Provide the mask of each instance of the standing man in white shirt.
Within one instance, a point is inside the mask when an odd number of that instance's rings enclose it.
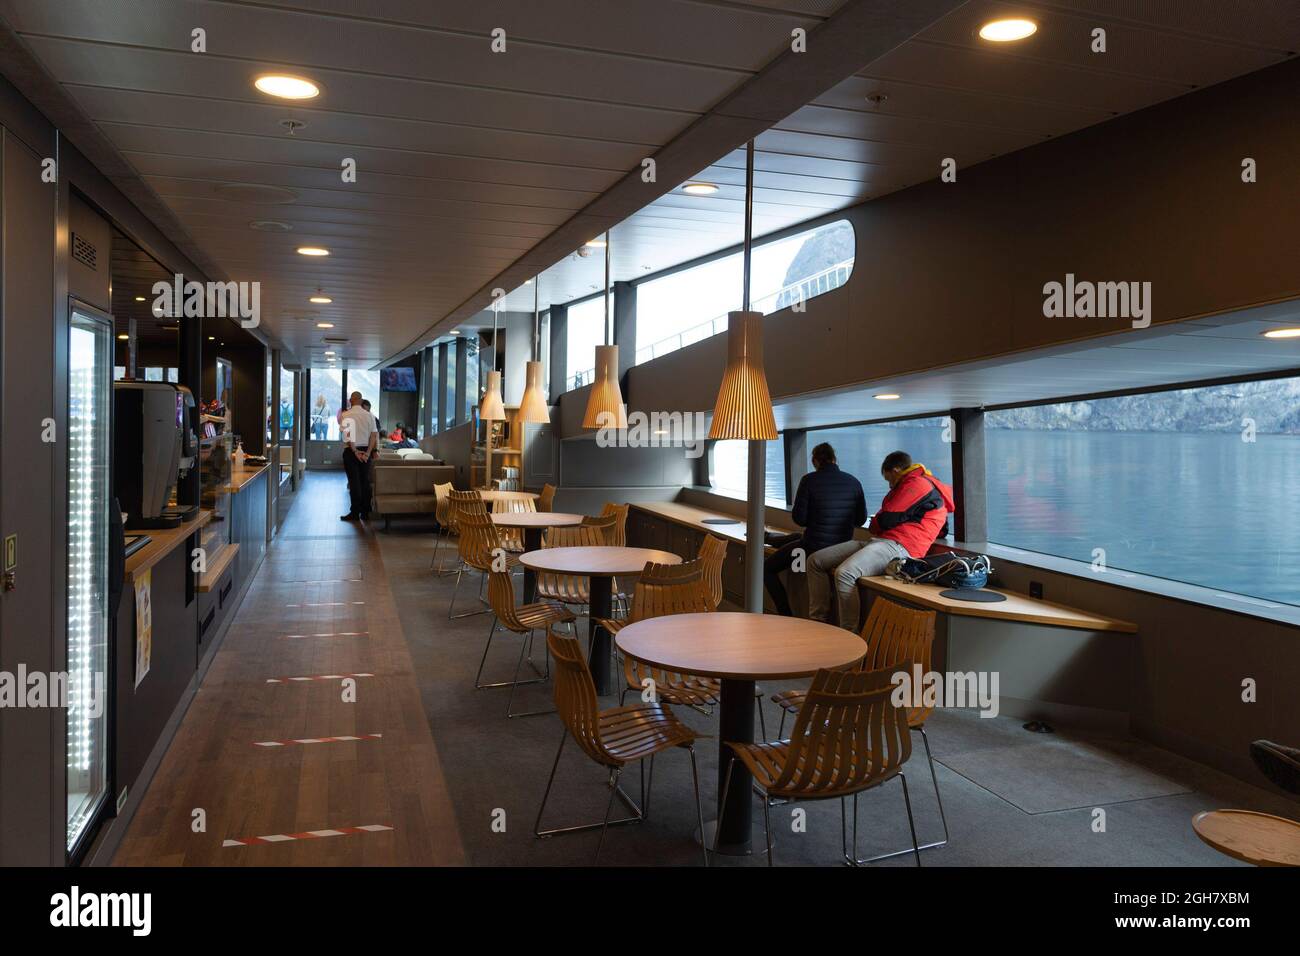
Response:
[[[377,423],[375,417],[362,406],[363,396],[358,390],[350,394],[348,410],[341,415],[340,424],[344,444],[343,462],[348,478],[350,498],[350,512],[342,516],[340,520],[353,521],[368,518],[371,499],[371,491],[368,462],[378,446]]]

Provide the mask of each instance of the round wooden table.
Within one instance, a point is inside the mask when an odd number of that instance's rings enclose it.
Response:
[[[582,524],[584,516],[579,514],[548,512],[509,512],[499,513],[494,511],[490,515],[493,524],[501,528],[519,529],[523,530],[525,551],[534,551],[542,548],[542,532],[548,528],[574,526]],[[525,567],[524,574],[524,603],[530,603],[535,600],[536,590],[536,574],[531,568]]]
[[[1202,812],[1195,815],[1192,821],[1193,829],[1201,840],[1219,851],[1236,859],[1259,866],[1283,866],[1300,867],[1300,822],[1255,811],[1229,809]]]
[[[609,633],[595,624],[598,618],[612,617],[612,586],[615,575],[638,575],[649,562],[676,565],[682,560],[677,554],[655,549],[606,546],[547,548],[527,552],[520,556],[520,563],[528,570],[585,577],[589,579],[590,603],[589,628],[589,667],[598,695],[611,693]]]
[[[800,618],[733,612],[674,614],[626,625],[617,635],[617,645],[623,653],[658,668],[720,679],[722,689],[719,726],[718,792],[720,797],[730,757],[726,742],[748,743],[754,740],[755,681],[806,678],[821,669],[850,666],[862,658],[866,648],[860,636],[834,626]],[[718,846],[720,852],[738,855],[750,853],[752,776],[737,762]]]

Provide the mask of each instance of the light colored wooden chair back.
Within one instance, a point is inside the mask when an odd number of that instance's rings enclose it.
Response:
[[[459,523],[461,515],[467,513],[487,514],[486,505],[483,501],[478,491],[461,491],[453,489],[448,492],[448,511],[449,525],[455,533],[460,534]]]
[[[628,618],[628,623],[674,614],[707,612],[711,610],[704,585],[704,566],[697,560],[674,565],[647,563],[637,581]]]
[[[625,547],[627,542],[626,535],[626,525],[631,505],[608,502],[604,505],[601,517],[615,516],[616,520],[611,532],[606,534],[607,544],[620,547]]]
[[[676,614],[711,612],[703,579],[704,573],[703,563],[697,560],[676,565],[647,563],[637,581],[627,619],[621,626],[652,618]],[[641,690],[645,679],[653,680],[656,686],[665,691],[696,679],[693,675],[653,667],[626,654],[623,658],[625,679],[629,689]],[[700,639],[707,640],[707,634],[702,634]]]
[[[910,671],[911,661],[900,661],[896,665],[877,670],[821,670],[815,675],[793,729],[786,758],[780,774],[767,789],[769,796],[790,799],[824,799],[854,794],[897,774],[912,752],[906,709],[893,705],[893,675],[901,670]]]
[[[723,598],[722,572],[727,552],[727,541],[714,535],[705,535],[696,556],[704,563],[704,583],[710,604],[709,610],[717,610]]]
[[[536,503],[537,510],[543,512],[551,512],[553,509],[554,498],[557,490],[556,486],[546,483],[543,488]]]
[[[449,494],[453,489],[452,483],[434,483],[435,505],[435,518],[440,526],[444,528],[450,528],[450,506],[451,502]]]
[[[536,625],[531,626],[520,618],[515,597],[514,579],[510,571],[490,571],[488,578],[488,599],[500,626],[516,633],[528,634]]]
[[[923,673],[930,672],[932,648],[935,635],[937,612],[910,608],[883,597],[875,597],[861,635],[867,646],[866,654],[858,666],[860,670],[869,671],[894,667],[905,660],[920,663]],[[907,710],[909,726],[921,726],[934,708],[922,706]]]
[[[534,499],[528,498],[512,499],[497,500],[493,505],[492,512],[497,513],[531,513],[537,511]],[[522,529],[499,528],[501,539],[504,545],[508,550],[519,552],[524,551],[524,535]]]
[[[604,527],[583,524],[571,526],[550,528],[544,533],[544,547],[581,547],[602,546],[606,544]]]
[[[598,516],[583,516],[581,527],[599,529],[603,545],[610,546],[618,544],[615,540],[617,532],[618,516],[614,514],[605,514]]]
[[[458,518],[460,533],[458,541],[459,554],[463,562],[470,567],[485,572],[492,572],[494,558],[505,549],[497,529],[486,512],[463,511]]]
[[[600,734],[598,701],[593,681],[577,639],[552,631],[547,634],[548,645],[555,664],[553,674],[556,709],[567,730],[581,749],[596,762],[609,767],[621,766],[621,762],[613,758],[607,753]]]
[[[539,572],[536,578],[538,595],[542,598],[561,601],[567,604],[581,605],[590,603],[590,580],[585,576],[561,574],[550,572]],[[605,528],[598,525],[583,525],[550,528],[544,533],[543,548],[565,547],[592,547],[605,545]]]

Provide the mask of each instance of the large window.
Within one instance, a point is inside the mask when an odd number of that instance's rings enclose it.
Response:
[[[985,415],[990,539],[1001,544],[1087,562],[1095,568],[1129,571],[1290,604],[1300,604],[1300,494],[1300,377],[1129,396],[991,412]]]
[[[743,259],[740,252],[637,285],[637,363],[645,362],[726,330],[727,313],[742,307]],[[851,274],[855,255],[855,235],[852,225],[844,219],[791,236],[757,245],[753,248],[750,289],[751,309],[769,314],[842,286]]]
[[[713,492],[735,498],[747,499],[748,466],[748,440],[725,440],[714,443],[710,479],[710,485]],[[765,497],[766,503],[779,507],[785,507],[785,488],[784,443],[779,439],[766,443]]]
[[[343,371],[336,368],[313,368],[310,372],[310,413],[309,432],[311,440],[338,441],[340,436],[338,417],[342,410],[343,392]]]
[[[378,372],[362,368],[348,368],[345,386],[346,394],[343,401],[346,406],[352,392],[360,391],[364,399],[370,403],[370,411],[378,420],[381,416],[380,399],[381,392]],[[379,422],[386,428],[391,428],[393,422]]]
[[[295,389],[295,373],[281,366],[280,379],[280,393],[278,415],[278,432],[280,441],[287,443],[293,439],[293,434],[296,398]]]
[[[605,303],[602,295],[569,307],[567,314],[567,375],[566,390],[571,390],[591,383],[594,375],[595,346],[605,344]],[[613,296],[611,292],[610,301],[610,314],[612,320],[613,310]]]
[[[812,430],[806,434],[809,454],[821,442],[829,442],[835,451],[839,468],[856,476],[863,486],[869,513],[875,513],[889,488],[880,473],[881,463],[889,453],[900,450],[908,453],[914,461],[923,464],[942,482],[952,485],[951,443],[955,432],[950,420],[946,416],[887,423],[881,423]],[[810,469],[812,463],[805,463],[805,468]]]
[[[446,350],[446,375],[444,399],[444,416],[443,429],[450,428],[457,424],[456,418],[457,412],[457,359],[462,342],[458,341],[441,346]]]

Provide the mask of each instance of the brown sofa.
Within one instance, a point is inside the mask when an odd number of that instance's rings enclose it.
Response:
[[[380,460],[375,461],[371,471],[372,497],[371,513],[384,517],[386,530],[393,515],[434,515],[436,510],[435,484],[452,482],[455,472],[454,466],[420,460]]]

